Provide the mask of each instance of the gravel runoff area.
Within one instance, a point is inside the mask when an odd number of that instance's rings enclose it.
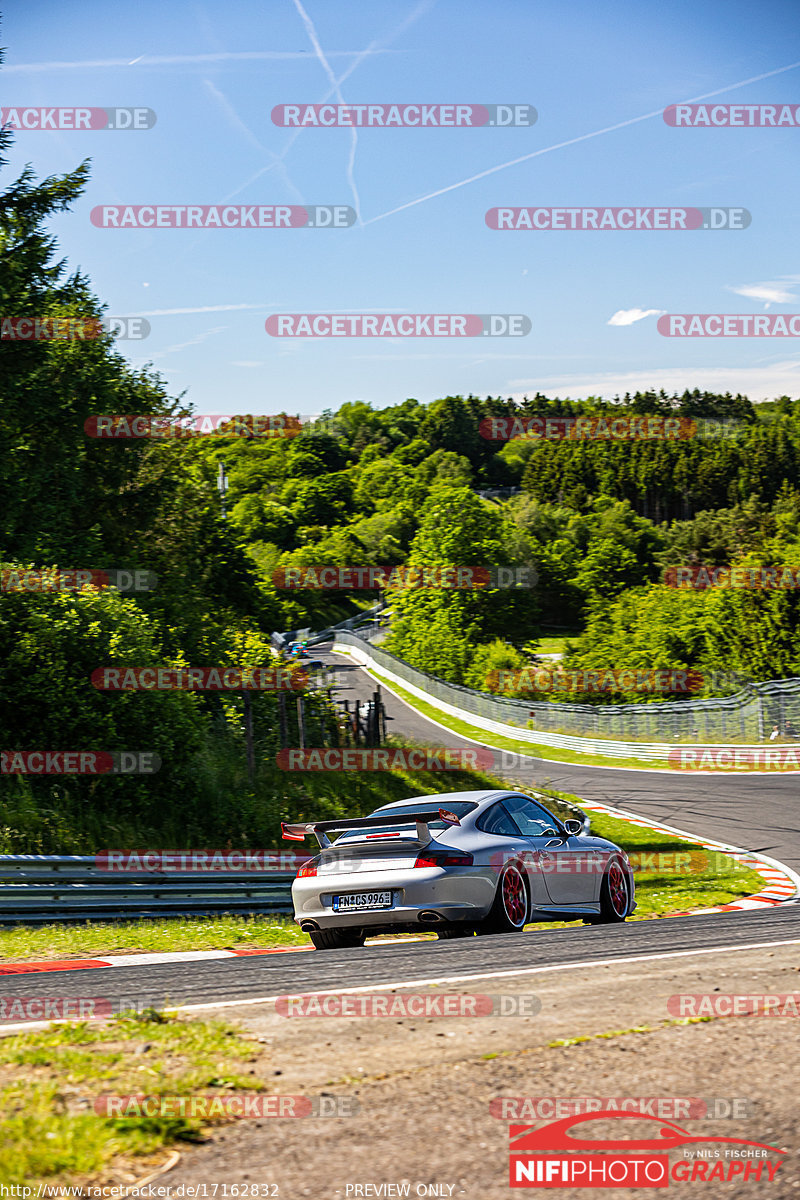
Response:
[[[508,1123],[489,1112],[494,1097],[717,1098],[720,1112],[738,1111],[740,1115],[699,1119],[672,1112],[674,1121],[695,1135],[742,1138],[789,1150],[774,1180],[669,1182],[670,1191],[714,1200],[718,1197],[800,1197],[798,1086],[800,1075],[800,1016],[726,1016],[689,1024],[675,1024],[667,999],[677,994],[800,994],[800,948],[797,944],[564,970],[426,988],[396,989],[383,995],[476,993],[506,996],[519,1015],[472,1017],[283,1017],[272,1006],[229,1009],[224,1013],[261,1037],[265,1054],[256,1071],[276,1094],[336,1094],[358,1100],[359,1112],[347,1117],[242,1121],[212,1130],[205,1145],[184,1149],[180,1163],[157,1180],[165,1197],[187,1196],[179,1185],[215,1184],[220,1185],[272,1183],[279,1200],[411,1196],[462,1197],[485,1200],[522,1193],[508,1186]],[[585,1126],[582,1136],[619,1137],[618,1122]],[[654,1192],[611,1187],[599,1193],[612,1200]],[[626,1136],[651,1138],[658,1127],[635,1122]],[[586,1188],[561,1187],[554,1194],[567,1198],[591,1195]],[[670,1151],[671,1164],[686,1156],[682,1147]],[[550,1043],[586,1038],[564,1046]],[[537,1120],[520,1114],[521,1124]]]

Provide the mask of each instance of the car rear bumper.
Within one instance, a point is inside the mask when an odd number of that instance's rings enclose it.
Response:
[[[321,876],[295,880],[292,891],[295,921],[302,926],[311,923],[319,929],[353,927],[382,927],[396,925],[418,925],[431,928],[454,921],[482,920],[492,907],[496,888],[496,876],[489,872],[476,871],[457,873],[434,868],[419,868],[410,880],[407,873],[394,871],[359,874],[356,878],[351,874]],[[344,893],[391,891],[392,903],[390,908],[334,911],[333,897]]]

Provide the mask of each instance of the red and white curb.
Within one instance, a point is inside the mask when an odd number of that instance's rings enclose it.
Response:
[[[746,910],[756,910],[796,901],[800,895],[800,876],[791,869],[777,860],[720,842],[702,839],[674,827],[651,821],[629,811],[597,803],[580,800],[580,807],[590,812],[598,812],[623,819],[630,824],[639,826],[655,832],[677,835],[683,840],[707,849],[717,850],[761,875],[767,886],[759,892],[726,905],[670,913],[669,917]]]
[[[71,959],[32,963],[0,964],[0,975],[14,975],[32,973],[115,967],[142,966],[232,958],[279,953],[287,953],[311,950],[311,946],[298,946],[233,950],[221,949],[198,951],[133,954],[90,959]]]
[[[0,976],[7,976],[34,973],[115,967],[132,967],[217,960],[222,959],[313,951],[314,947],[310,945],[282,946],[269,948],[221,949],[198,951],[132,954],[90,959],[77,959],[57,960],[35,963],[0,964]],[[417,937],[392,939],[388,942],[367,939],[366,944],[375,946],[388,945],[425,940]]]

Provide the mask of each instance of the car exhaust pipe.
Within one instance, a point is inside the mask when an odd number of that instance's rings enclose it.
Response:
[[[423,924],[434,924],[443,923],[446,919],[440,914],[431,910],[427,910],[419,913],[419,922]]]
[[[301,921],[300,926],[301,930],[307,933],[319,931],[319,927],[316,921],[308,919]]]

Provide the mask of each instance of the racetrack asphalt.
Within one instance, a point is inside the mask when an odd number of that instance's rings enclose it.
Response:
[[[618,926],[575,926],[555,930],[450,941],[392,944],[312,954],[276,954],[263,957],[145,965],[4,977],[3,994],[10,996],[103,996],[116,1002],[176,1006],[207,1005],[324,989],[388,985],[507,971],[521,971],[572,963],[771,943],[800,938],[800,905],[791,903],[762,911],[719,913],[629,923]],[[533,758],[514,774],[531,784],[548,785],[592,801],[626,809],[704,838],[719,840],[769,855],[800,872],[800,826],[797,776],[716,776],[579,767]],[[440,729],[382,687],[391,732],[432,745],[465,746],[472,744]],[[345,657],[315,648],[315,656],[338,667],[351,690],[339,694],[357,700],[369,698],[377,683]]]

